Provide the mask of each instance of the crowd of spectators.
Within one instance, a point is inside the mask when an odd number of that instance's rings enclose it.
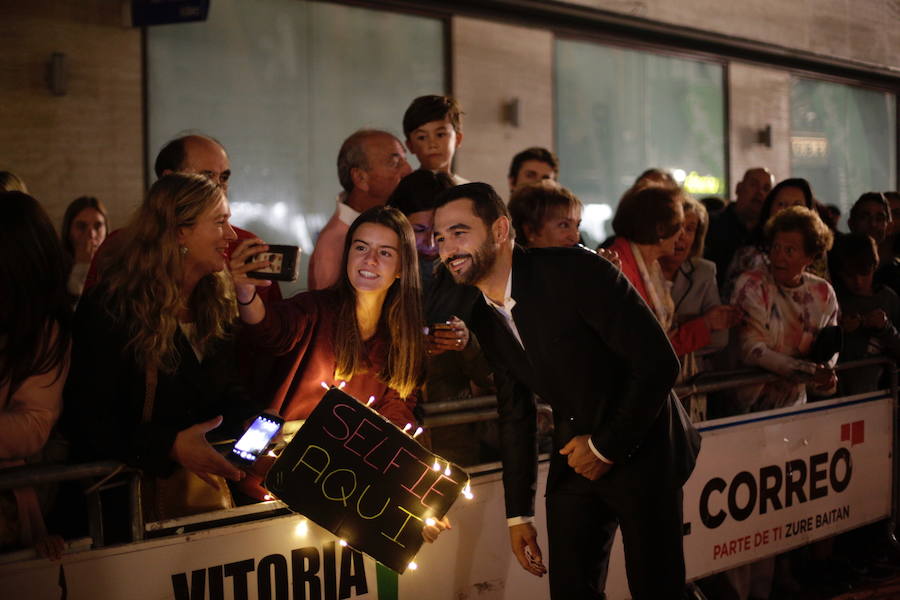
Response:
[[[373,407],[400,427],[422,421],[422,404],[497,393],[489,365],[465,323],[479,292],[451,284],[445,268],[479,256],[459,256],[441,265],[432,237],[436,197],[466,180],[452,172],[453,158],[463,139],[461,109],[453,98],[426,95],[413,101],[403,118],[404,141],[385,131],[364,129],[351,134],[341,147],[336,164],[341,191],[334,215],[320,234],[309,264],[309,291],[283,301],[276,284],[248,277],[248,259],[267,250],[266,241],[229,225],[228,186],[231,169],[225,148],[212,138],[190,134],[167,143],[156,160],[157,180],[125,229],[111,233],[106,206],[95,197],[78,197],[66,210],[59,236],[20,178],[0,172],[5,214],[0,244],[16,250],[3,251],[0,326],[0,466],[19,465],[38,456],[55,426],[69,439],[71,462],[113,458],[143,470],[152,485],[168,485],[179,473],[196,476],[224,492],[230,479],[237,502],[263,499],[266,492],[213,448],[213,440],[237,437],[253,415],[266,408],[290,421],[305,420],[321,396],[321,384],[340,385],[359,399],[376,398]],[[693,420],[789,406],[811,399],[874,390],[884,382],[886,368],[877,366],[836,374],[835,364],[881,354],[900,359],[900,196],[895,192],[862,194],[849,212],[849,234],[836,230],[840,212],[822,205],[806,179],[790,178],[778,182],[766,168],[750,168],[736,187],[736,199],[692,199],[666,170],[649,169],[621,196],[612,224],[615,235],[596,251],[616,264],[658,320],[681,362],[680,383],[721,368],[759,367],[778,376],[774,380],[711,398],[696,395],[683,399]],[[513,157],[508,175],[511,217],[517,243],[528,249],[579,245],[582,203],[557,181],[560,163],[550,151],[536,146]],[[0,545],[42,544],[45,554],[59,555],[59,542],[50,543],[34,489],[0,497]],[[437,450],[465,466],[497,456],[497,433],[486,423],[468,423],[425,434]],[[405,149],[416,155],[423,168],[412,172]]]

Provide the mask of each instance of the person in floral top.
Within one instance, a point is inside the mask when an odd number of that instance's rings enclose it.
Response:
[[[765,238],[769,247],[769,266],[763,269],[746,272],[736,282],[733,302],[745,312],[745,321],[738,331],[740,359],[747,366],[757,366],[782,376],[778,381],[738,389],[736,396],[738,413],[772,409],[806,402],[807,387],[813,394],[826,395],[835,390],[836,378],[833,368],[835,357],[828,364],[816,364],[806,359],[819,332],[825,327],[837,324],[838,306],[834,290],[827,281],[805,270],[813,261],[831,248],[834,236],[814,211],[804,207],[790,207],[770,218],[765,227]]]

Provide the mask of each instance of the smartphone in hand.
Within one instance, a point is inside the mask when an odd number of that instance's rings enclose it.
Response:
[[[270,444],[272,439],[278,434],[284,422],[282,418],[264,412],[258,416],[239,440],[234,445],[228,458],[241,467],[248,468],[263,454]]]
[[[270,262],[268,266],[248,272],[247,275],[252,278],[282,281],[295,281],[299,274],[299,247],[288,245],[269,245],[268,251],[257,254],[247,259],[247,263],[266,261]]]

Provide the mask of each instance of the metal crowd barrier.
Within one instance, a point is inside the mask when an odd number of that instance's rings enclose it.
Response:
[[[492,420],[498,418],[496,396],[482,396],[473,398],[423,404],[425,427],[432,428],[458,424]],[[673,389],[680,399],[698,394],[706,394],[731,390],[750,385],[756,385],[780,379],[778,375],[759,369],[743,369],[739,370],[700,373],[688,382]],[[897,430],[900,411],[898,404],[898,375],[896,362],[889,358],[881,356],[836,364],[835,369],[839,372],[869,366],[886,365],[889,379],[888,390],[893,399],[893,456],[892,501],[893,511],[890,530],[894,532],[900,509],[900,477],[896,476],[898,469],[898,452],[900,452],[900,437]]]
[[[104,539],[100,491],[116,486],[127,485],[129,489],[132,540],[137,541],[144,539],[148,532],[164,533],[173,529],[174,523],[145,523],[142,516],[140,472],[113,460],[74,465],[29,465],[0,470],[0,490],[70,481],[83,481],[86,489],[88,512],[88,528],[95,548],[104,546]],[[425,427],[434,428],[458,424],[492,420],[497,418],[497,405],[495,396],[482,396],[473,398],[429,403],[423,404]],[[700,374],[687,384],[674,388],[679,397],[723,391],[776,380],[779,376],[759,370],[738,370],[732,371]],[[216,526],[224,521],[230,523],[259,519],[269,513],[284,514],[284,506],[277,502],[268,502],[189,518],[190,524]],[[897,434],[898,412],[898,380],[896,364],[888,358],[877,357],[839,364],[835,367],[839,371],[882,364],[889,366],[890,394],[893,399],[894,432],[893,439],[893,470],[896,475],[900,441]],[[892,532],[900,509],[900,478],[893,476],[892,481]],[[497,469],[501,465],[489,465]]]
[[[140,521],[140,472],[121,463],[112,460],[72,465],[44,464],[19,466],[0,470],[0,491],[72,481],[80,481],[84,483],[88,520],[88,529],[94,547],[104,546],[104,537],[100,491],[122,485],[129,485],[131,513]],[[131,531],[135,540],[143,539],[143,523],[133,521]]]
[[[424,425],[431,428],[493,419],[498,416],[496,396],[490,395],[462,399],[425,403],[421,404],[425,415]],[[674,391],[679,398],[684,398],[692,395],[716,392],[769,382],[779,379],[778,375],[759,369],[743,369],[739,370],[698,373],[690,382],[675,387]],[[835,368],[839,371],[880,364],[894,365],[894,369],[889,369],[891,379],[890,388],[895,397],[897,390],[897,378],[896,365],[893,360],[885,357],[876,357],[838,364]]]

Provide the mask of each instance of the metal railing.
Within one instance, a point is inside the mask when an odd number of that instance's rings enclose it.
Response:
[[[498,418],[496,396],[483,396],[480,397],[423,404],[424,414],[424,425],[431,428],[459,424],[493,420]],[[742,369],[740,370],[700,373],[689,382],[673,388],[679,399],[698,394],[707,394],[775,381],[781,379],[779,375],[759,369]],[[884,365],[889,378],[888,391],[893,399],[893,442],[892,465],[894,476],[892,480],[892,513],[890,530],[895,532],[896,520],[900,512],[900,477],[897,477],[900,448],[900,437],[897,430],[900,411],[898,404],[898,380],[897,363],[888,357],[880,356],[837,364],[834,369],[838,372],[879,365]]]
[[[187,521],[144,523],[141,502],[141,472],[116,461],[101,461],[74,465],[27,465],[0,470],[0,491],[70,481],[82,481],[85,488],[88,511],[88,528],[94,547],[102,547],[104,543],[101,491],[123,485],[128,485],[131,517],[131,536],[134,541],[143,540],[148,532],[162,533],[184,525]],[[481,396],[472,398],[424,404],[424,425],[431,428],[497,419],[497,404],[495,396]],[[778,380],[778,375],[758,370],[739,370],[735,371],[700,374],[689,383],[674,388],[679,397],[723,391]],[[224,521],[235,522],[256,518],[271,512],[283,514],[284,506],[277,502],[268,502],[189,518],[190,524],[216,526]],[[893,469],[896,474],[900,441],[897,434],[898,408],[898,377],[895,363],[884,356],[839,364],[835,367],[839,371],[885,364],[890,380],[889,391],[893,399],[894,433]],[[892,530],[900,510],[900,480],[896,476],[892,478]]]
[[[424,425],[431,428],[462,423],[490,420],[497,417],[497,407],[496,396],[491,395],[464,399],[443,401],[422,404],[425,417]],[[698,373],[691,381],[675,387],[674,391],[679,398],[684,398],[692,395],[719,392],[751,385],[756,385],[778,380],[781,376],[759,369],[743,369],[739,370]],[[896,364],[890,359],[883,356],[837,364],[835,369],[839,371],[883,364],[894,367],[889,369],[891,380],[890,389],[896,394],[897,383]]]
[[[121,463],[112,460],[71,465],[51,464],[39,464],[13,467],[0,470],[0,491],[72,481],[81,481],[85,488],[86,503],[88,520],[88,531],[95,547],[104,546],[101,491],[123,485],[128,485],[130,489],[130,506],[132,514],[140,516],[140,472]],[[131,528],[134,539],[143,539],[143,523],[133,523]]]

